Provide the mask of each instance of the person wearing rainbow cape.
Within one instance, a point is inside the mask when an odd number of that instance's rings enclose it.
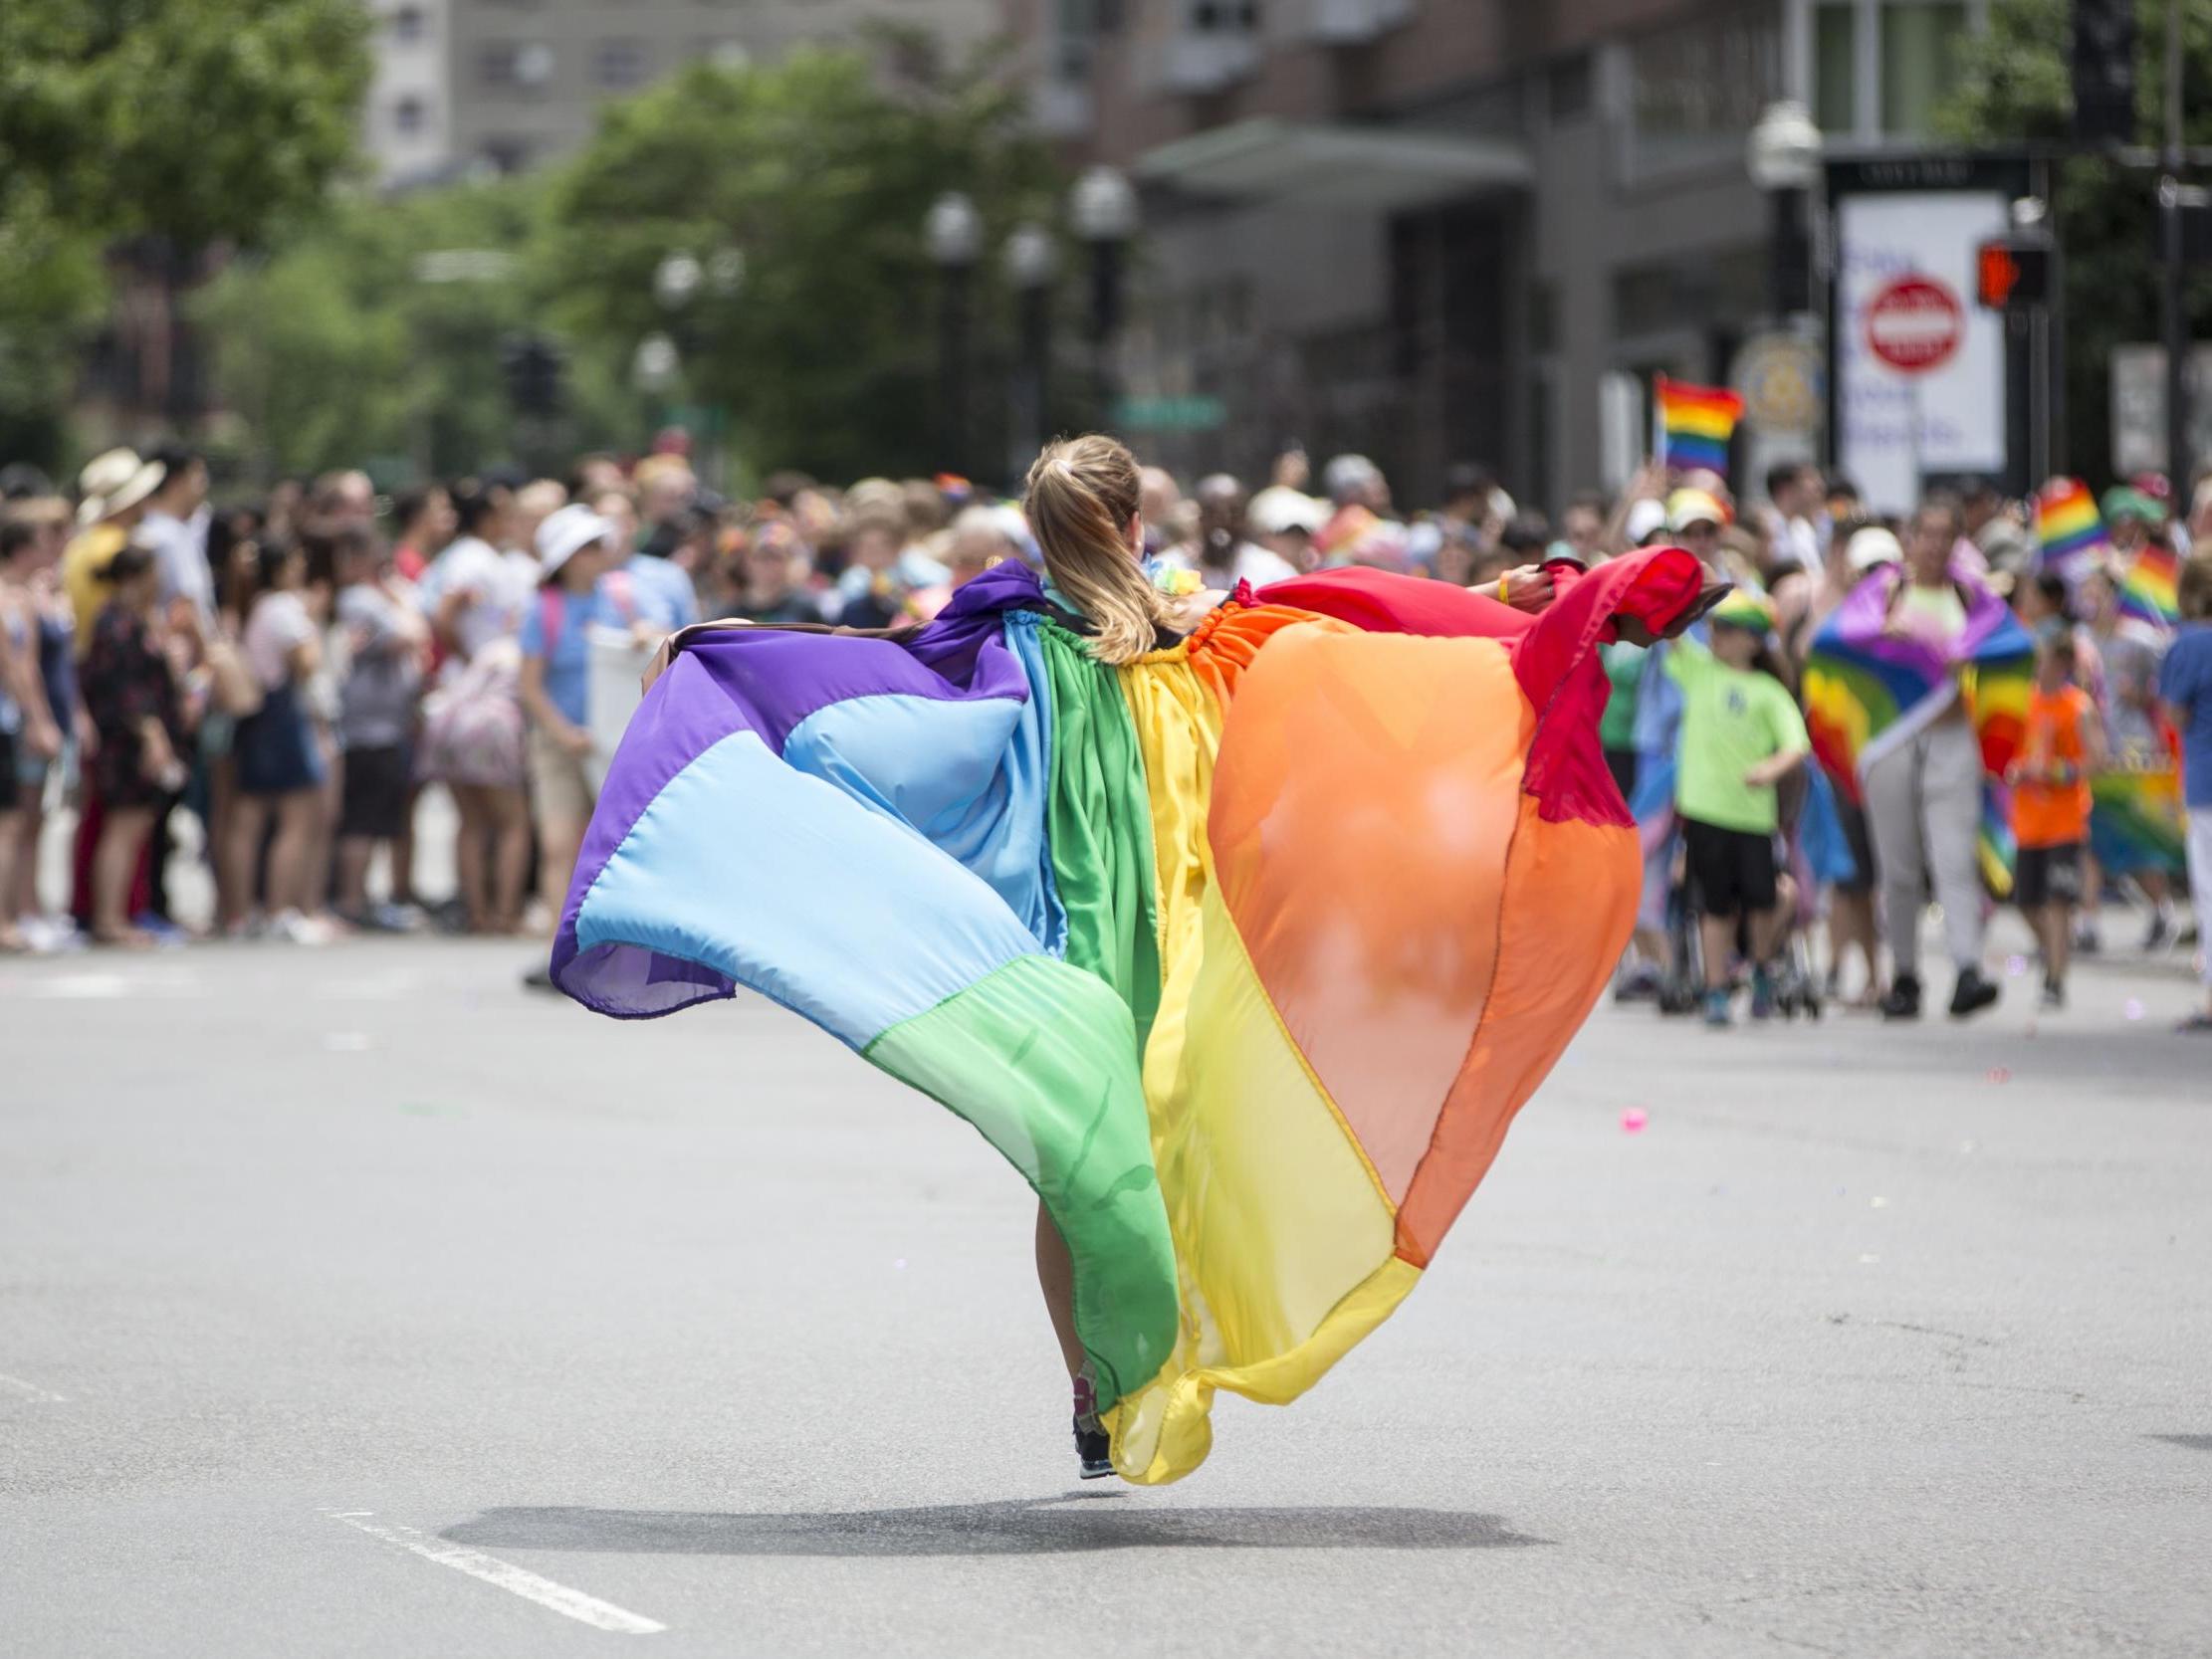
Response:
[[[1652,548],[1586,574],[1567,562],[1509,575],[1484,594],[1373,570],[1337,570],[1229,595],[1166,594],[1145,575],[1137,462],[1110,438],[1053,444],[1030,471],[1027,506],[1050,582],[1008,559],[965,584],[931,623],[886,634],[713,623],[673,637],[608,772],[564,908],[550,967],[562,991],[612,1017],[650,1018],[750,988],[802,1014],[977,1128],[1035,1190],[1039,1276],[1073,1383],[1081,1472],[1152,1484],[1185,1477],[1207,1457],[1217,1389],[1279,1405],[1299,1396],[1408,1295],[1496,1154],[1507,1129],[1595,1002],[1629,933],[1640,874],[1637,835],[1597,739],[1608,689],[1597,648],[1676,632],[1719,597],[1691,553]]]

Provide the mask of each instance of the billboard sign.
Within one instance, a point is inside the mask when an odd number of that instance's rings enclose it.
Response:
[[[1838,468],[1857,485],[1868,508],[1884,515],[1910,512],[1931,484],[1986,473],[2023,486],[2009,393],[2013,372],[2004,317],[1976,307],[1979,245],[2009,230],[2011,200],[2026,189],[2024,170],[2002,163],[1939,156],[1833,163],[1829,171],[1835,247],[1831,328],[1834,455]]]

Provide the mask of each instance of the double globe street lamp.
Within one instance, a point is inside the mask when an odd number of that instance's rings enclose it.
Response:
[[[983,253],[984,223],[974,201],[962,191],[946,191],[933,202],[923,223],[925,248],[938,271],[940,293],[937,442],[946,467],[961,472],[969,461],[969,391],[967,383],[972,277]],[[1025,221],[1009,231],[1001,253],[1003,277],[1018,303],[1018,344],[1009,386],[1011,474],[1016,479],[1045,440],[1049,420],[1050,305],[1059,270],[1059,242],[1049,226]],[[1111,167],[1095,166],[1082,173],[1068,199],[1068,221],[1076,237],[1088,247],[1090,300],[1087,332],[1100,422],[1110,423],[1114,401],[1113,344],[1121,322],[1124,255],[1138,225],[1138,197],[1128,178]]]

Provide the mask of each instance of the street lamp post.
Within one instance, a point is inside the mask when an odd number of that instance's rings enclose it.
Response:
[[[697,304],[704,295],[725,303],[736,299],[744,284],[746,269],[744,251],[735,247],[725,247],[712,252],[704,261],[686,249],[670,251],[657,265],[652,280],[654,299],[667,320],[667,334],[655,337],[670,342],[671,360],[666,381],[673,387],[701,358]],[[718,404],[709,408],[705,474],[710,485],[722,486],[722,411]],[[688,395],[696,396],[696,384],[685,386]]]
[[[1006,276],[1017,297],[1019,342],[1011,379],[1009,402],[1012,414],[1008,479],[1017,483],[1045,442],[1048,414],[1051,290],[1057,274],[1058,252],[1051,233],[1036,224],[1018,225],[1007,239],[1003,254]]]
[[[938,437],[941,467],[954,472],[966,471],[968,395],[966,381],[970,278],[982,248],[982,219],[972,200],[964,192],[947,191],[932,204],[924,224],[928,254],[940,271]]]
[[[1111,348],[1121,320],[1123,255],[1137,227],[1138,203],[1135,189],[1121,172],[1102,165],[1089,168],[1078,181],[1071,196],[1070,211],[1076,233],[1090,248],[1091,301],[1089,321],[1095,391],[1100,405],[1102,426],[1112,421],[1116,389]]]
[[[1769,104],[1752,130],[1747,161],[1752,181],[1769,198],[1771,217],[1770,266],[1770,309],[1777,322],[1812,312],[1811,196],[1818,179],[1823,137],[1803,104],[1787,100]]]

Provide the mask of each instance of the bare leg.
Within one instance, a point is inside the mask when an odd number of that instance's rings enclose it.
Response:
[[[467,930],[473,933],[488,932],[486,849],[491,820],[486,802],[487,791],[476,785],[453,784],[451,789],[460,822],[456,833],[455,862],[457,884],[464,907]]]
[[[32,798],[22,810],[16,842],[16,863],[12,890],[0,893],[0,905],[9,920],[43,916],[38,893],[38,859],[45,818],[43,793]]]
[[[548,819],[540,831],[540,897],[551,918],[549,926],[556,925],[565,901],[585,826],[572,821]]]
[[[488,791],[494,817],[493,875],[494,929],[505,934],[519,931],[531,848],[532,830],[525,793],[519,788]]]
[[[109,809],[95,851],[93,872],[94,935],[105,943],[144,943],[147,936],[128,923],[128,903],[138,858],[155,816],[151,807]]]
[[[266,819],[265,798],[236,791],[222,815],[221,865],[228,926],[237,926],[249,916],[253,908],[255,866]]]
[[[338,903],[344,915],[359,918],[366,910],[366,878],[375,843],[366,836],[345,836],[338,841],[336,858]]]
[[[2073,918],[2070,907],[2054,901],[2040,908],[2035,918],[2035,931],[2043,949],[2046,982],[2064,987],[2071,956]]]
[[[1699,917],[1700,936],[1702,947],[1705,988],[1709,991],[1725,989],[1729,982],[1729,960],[1734,951],[1737,927],[1735,916],[1717,917],[1707,914]]]
[[[26,945],[18,926],[18,910],[13,902],[17,891],[16,866],[20,856],[22,812],[13,810],[0,813],[0,950],[22,950]]]
[[[390,844],[390,898],[393,905],[408,906],[415,904],[412,880],[414,851],[414,821],[422,787],[416,785],[407,788],[399,835]]]
[[[1086,1354],[1076,1331],[1073,1308],[1073,1277],[1071,1257],[1061,1233],[1040,1200],[1037,1210],[1035,1233],[1035,1255],[1040,1287],[1069,1377],[1079,1376],[1086,1362]]]
[[[296,911],[306,915],[319,908],[310,889],[316,862],[314,857],[322,809],[321,793],[315,787],[286,793],[277,800],[278,831],[269,856],[269,906],[273,913]]]

